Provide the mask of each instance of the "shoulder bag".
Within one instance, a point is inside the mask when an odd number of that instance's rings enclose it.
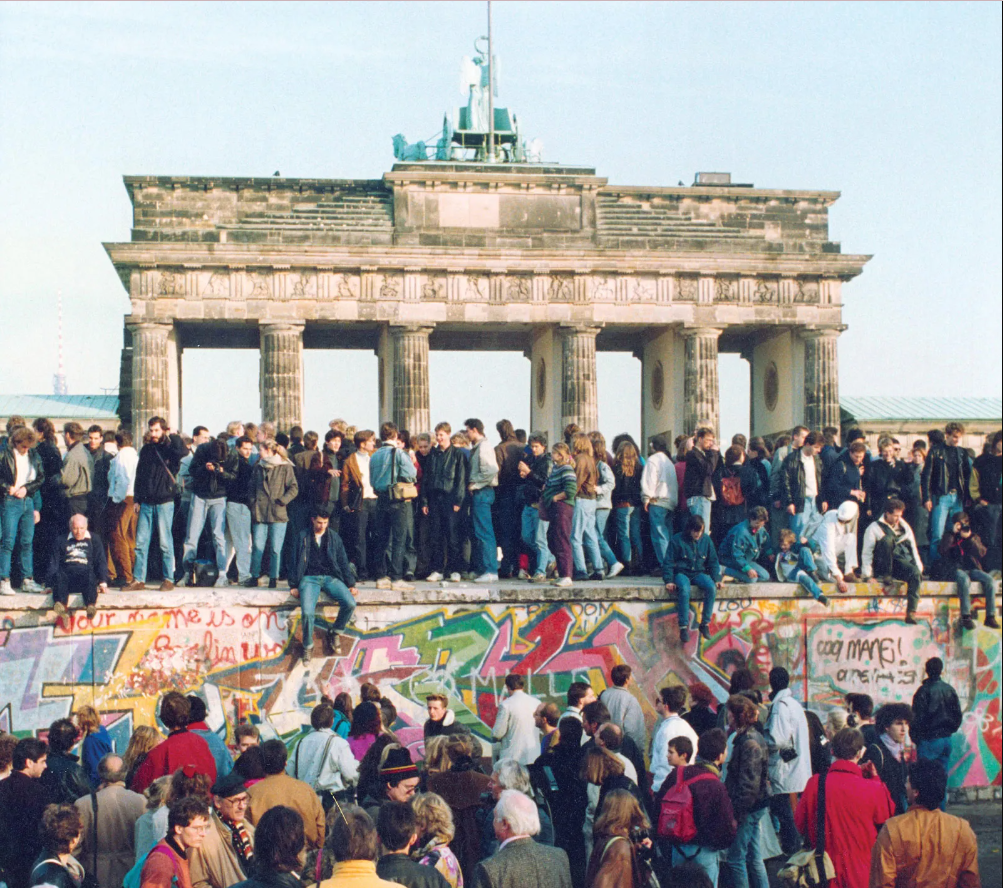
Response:
[[[791,856],[787,863],[778,873],[778,879],[783,888],[827,888],[836,875],[830,856],[825,850],[825,789],[826,777],[819,774],[816,819],[816,841],[814,849],[804,849]]]
[[[414,500],[418,495],[417,484],[409,481],[397,482],[397,459],[404,452],[395,449],[391,457],[391,478],[389,490],[391,501],[407,501]]]

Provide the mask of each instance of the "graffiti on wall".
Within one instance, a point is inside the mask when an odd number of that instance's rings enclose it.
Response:
[[[239,716],[260,724],[263,734],[294,742],[309,724],[309,710],[322,696],[347,691],[357,697],[361,681],[375,681],[398,709],[397,735],[420,754],[425,695],[434,690],[447,692],[458,719],[488,743],[506,673],[524,674],[530,694],[562,703],[571,681],[585,680],[601,691],[614,664],[627,663],[633,669],[638,697],[652,728],[655,722],[654,694],[668,683],[704,682],[723,701],[733,669],[748,662],[762,684],[774,664],[789,669],[794,687],[819,711],[840,703],[846,691],[869,692],[877,702],[909,701],[922,680],[925,658],[941,655],[965,708],[965,722],[955,741],[951,786],[999,785],[1001,780],[1000,635],[980,628],[960,639],[951,634],[948,609],[926,600],[925,617],[915,627],[902,623],[900,602],[876,597],[861,614],[859,601],[838,601],[827,611],[808,600],[726,599],[717,602],[706,641],[695,633],[681,646],[674,604],[658,602],[360,606],[349,634],[352,648],[340,656],[314,657],[308,668],[301,663],[300,620],[298,610],[245,606],[100,610],[92,622],[80,613],[59,624],[36,612],[0,612],[0,728],[22,735],[44,732],[52,721],[87,703],[97,707],[120,750],[137,724],[155,724],[157,696],[169,689],[201,694],[207,700],[210,725],[226,735]],[[325,629],[335,610],[325,608],[318,621],[315,651],[323,650]]]

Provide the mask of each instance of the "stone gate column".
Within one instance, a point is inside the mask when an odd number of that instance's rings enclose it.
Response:
[[[718,366],[718,339],[722,331],[718,328],[696,327],[681,330],[685,345],[684,402],[684,434],[693,434],[698,427],[706,426],[714,430],[715,436],[719,436],[719,389]]]
[[[828,426],[840,427],[840,411],[838,385],[838,353],[837,344],[839,330],[829,330],[806,331],[803,335],[805,344],[804,391],[804,424],[812,430],[819,430]]]
[[[433,328],[429,326],[407,325],[390,325],[390,335],[393,345],[393,370],[392,419],[399,429],[407,429],[414,436],[422,432],[431,432],[429,368],[429,335]]]
[[[562,326],[559,330],[561,345],[562,372],[561,395],[561,434],[566,424],[575,423],[585,432],[598,429],[598,404],[596,358],[596,338],[599,328],[592,326]]]
[[[260,377],[259,382],[261,401],[262,420],[274,423],[278,431],[288,432],[293,425],[302,424],[303,410],[303,322],[287,321],[274,323],[262,323],[259,328],[260,338]]]
[[[131,387],[131,420],[135,439],[140,442],[149,420],[156,415],[168,419],[172,411],[171,376],[168,341],[173,327],[172,323],[150,322],[129,324],[132,358]]]

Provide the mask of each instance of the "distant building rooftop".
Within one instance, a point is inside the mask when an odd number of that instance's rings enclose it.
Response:
[[[83,419],[99,421],[115,421],[118,417],[119,395],[48,395],[0,394],[0,416],[22,415],[26,418],[46,417],[52,419]]]
[[[1003,398],[995,397],[982,398],[978,397],[923,397],[867,396],[851,397],[841,396],[840,401],[842,410],[855,420],[890,420],[909,421],[944,420],[999,421],[1003,415]]]

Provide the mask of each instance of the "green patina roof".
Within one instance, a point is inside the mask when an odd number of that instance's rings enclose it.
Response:
[[[1003,416],[1003,397],[922,397],[868,396],[848,397],[844,396],[840,398],[842,410],[858,421],[866,419],[901,420],[961,420],[1000,421]]]
[[[118,417],[119,395],[48,395],[0,394],[0,416],[20,415],[29,418],[45,417],[50,418],[71,418],[101,420],[116,420]]]

